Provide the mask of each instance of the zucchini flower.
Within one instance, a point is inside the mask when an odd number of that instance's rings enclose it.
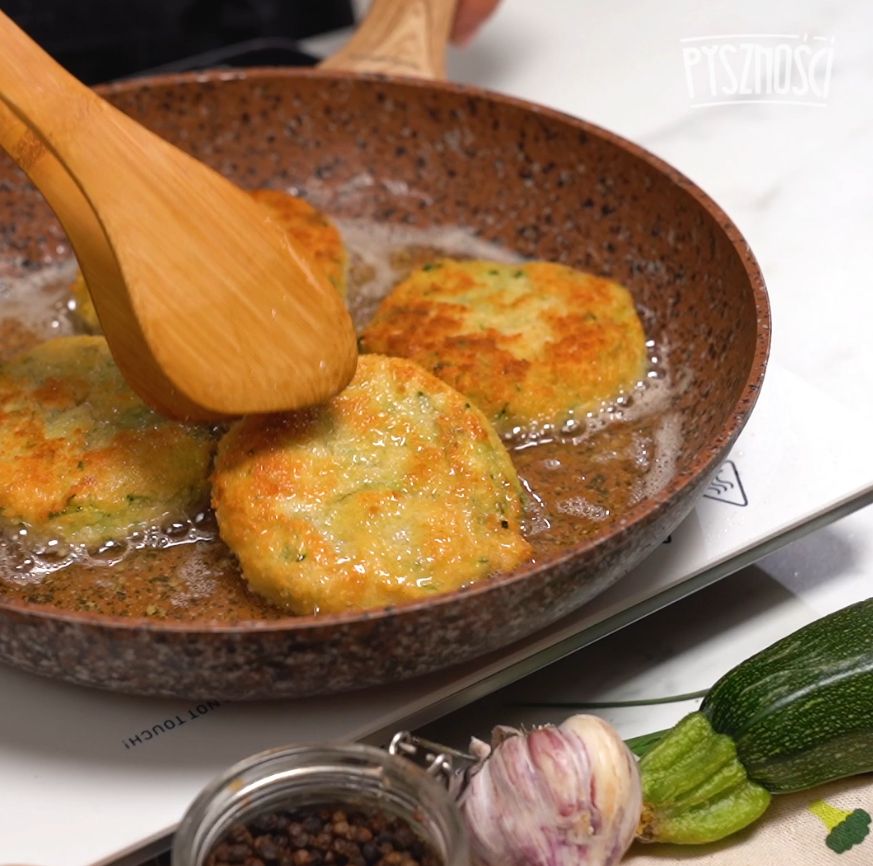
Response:
[[[494,729],[491,747],[476,741],[471,749],[483,760],[472,776],[460,804],[470,837],[474,861],[480,866],[611,866],[619,861],[634,838],[641,811],[641,787],[636,761],[615,730],[607,723],[595,716],[575,715],[557,727],[549,725],[525,732],[503,727]]]

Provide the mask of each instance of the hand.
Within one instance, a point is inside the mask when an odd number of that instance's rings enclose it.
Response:
[[[500,0],[459,0],[451,32],[452,41],[463,46],[470,42],[486,19],[492,14]]]

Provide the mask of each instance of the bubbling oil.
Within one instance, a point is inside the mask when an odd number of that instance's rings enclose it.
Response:
[[[77,564],[89,568],[103,568],[115,566],[137,551],[167,549],[175,546],[206,542],[215,542],[218,538],[218,531],[212,510],[204,510],[188,518],[132,527],[125,535],[93,547],[57,538],[35,537],[28,526],[20,524],[0,538],[0,572],[5,571],[26,582]]]
[[[187,519],[134,528],[128,535],[93,549],[52,539],[37,541],[21,526],[0,542],[0,598],[104,615],[143,616],[175,621],[241,622],[273,619],[286,616],[249,592],[234,556],[221,541],[211,511]],[[523,530],[533,547],[536,561],[545,563],[571,546],[605,533],[630,508],[661,490],[673,478],[681,436],[678,415],[670,408],[675,387],[667,345],[647,341],[649,363],[645,376],[633,389],[592,411],[569,417],[561,426],[512,432],[505,441],[526,493]],[[507,263],[524,261],[517,253],[476,237],[471,231],[458,227],[419,228],[383,224],[361,219],[336,219],[350,254],[349,305],[358,329],[366,325],[382,298],[413,269],[437,257],[486,259]],[[69,286],[76,268],[69,260],[19,279],[0,274],[0,337],[18,333],[16,351],[25,350],[42,339],[82,330],[69,303]],[[657,333],[652,313],[639,310],[647,334]]]

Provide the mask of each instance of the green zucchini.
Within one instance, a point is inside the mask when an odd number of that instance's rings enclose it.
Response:
[[[873,770],[873,599],[868,599],[815,621],[738,665],[721,678],[707,695],[699,711],[685,718],[641,758],[644,810],[639,835],[645,840],[684,843],[715,841],[751,823],[766,809],[770,794],[806,789],[832,780]]]

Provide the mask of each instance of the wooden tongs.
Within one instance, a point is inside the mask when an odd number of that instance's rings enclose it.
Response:
[[[67,233],[85,277],[111,351],[126,379],[145,401],[166,415],[186,419],[209,420],[240,414],[292,409],[326,400],[345,386],[356,368],[356,345],[353,325],[339,294],[249,195],[222,176],[130,119],[61,68],[4,14],[0,15],[0,143],[45,196]]]

